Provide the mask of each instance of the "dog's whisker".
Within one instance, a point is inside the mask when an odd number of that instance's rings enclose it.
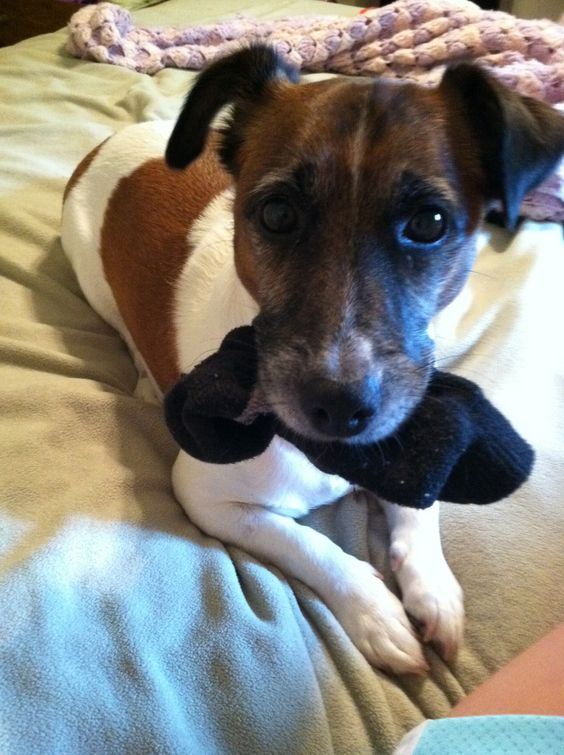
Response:
[[[467,271],[467,275],[480,276],[486,278],[493,281],[498,281],[499,277],[494,275],[473,269]]]

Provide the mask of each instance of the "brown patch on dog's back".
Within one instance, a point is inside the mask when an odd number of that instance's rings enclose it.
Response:
[[[101,256],[105,274],[125,324],[153,376],[163,391],[173,384],[179,373],[173,317],[175,284],[190,252],[187,243],[187,235],[194,222],[213,198],[230,185],[231,180],[220,165],[215,152],[215,137],[211,137],[204,153],[185,171],[173,171],[160,159],[149,160],[127,177],[121,179],[108,203],[101,236]]]

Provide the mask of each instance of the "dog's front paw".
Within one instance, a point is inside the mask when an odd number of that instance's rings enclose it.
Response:
[[[407,673],[422,674],[429,670],[421,646],[401,603],[386,587],[384,583],[370,564],[354,559],[354,564],[329,600],[330,607],[358,650],[363,654],[370,664],[382,670],[398,674]]]
[[[446,660],[453,659],[463,641],[464,619],[463,592],[442,554],[433,553],[431,558],[415,551],[407,552],[401,542],[395,542],[390,549],[391,564],[401,589],[403,605],[420,630],[423,642],[432,642]]]

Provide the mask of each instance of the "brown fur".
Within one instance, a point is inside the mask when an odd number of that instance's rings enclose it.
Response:
[[[155,379],[164,392],[178,378],[179,368],[174,337],[173,302],[175,284],[190,252],[187,242],[187,235],[191,226],[209,202],[232,182],[217,161],[213,137],[205,152],[184,172],[171,171],[161,159],[150,160],[119,182],[108,204],[101,237],[101,255],[106,278],[109,282],[122,317],[136,345]]]

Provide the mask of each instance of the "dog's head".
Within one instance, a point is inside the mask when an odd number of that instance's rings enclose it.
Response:
[[[471,268],[475,252],[474,235],[487,207],[500,201],[508,227],[515,224],[523,195],[551,173],[564,149],[564,120],[542,103],[515,95],[479,68],[464,63],[447,70],[438,89],[382,80],[337,78],[297,85],[297,73],[266,46],[255,46],[218,61],[198,76],[168,143],[166,158],[171,167],[184,168],[202,152],[211,120],[225,104],[234,106],[228,122],[222,130],[220,156],[235,182],[235,264],[240,279],[259,305],[260,314],[256,322],[260,387],[279,416],[295,431],[313,438],[372,442],[393,432],[423,395],[432,368],[433,344],[427,333],[431,318],[458,294]]]

